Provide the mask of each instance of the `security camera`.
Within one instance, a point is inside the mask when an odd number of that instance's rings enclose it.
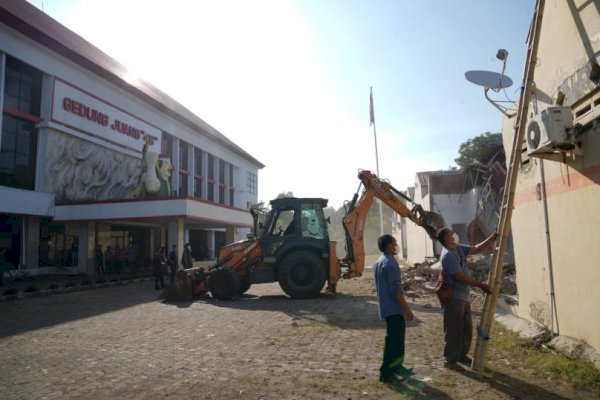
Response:
[[[505,61],[508,56],[508,51],[504,49],[499,49],[496,55],[496,57],[500,60]]]

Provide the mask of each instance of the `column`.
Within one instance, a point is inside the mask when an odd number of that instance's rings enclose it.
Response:
[[[40,218],[36,216],[24,216],[26,223],[24,224],[25,230],[22,234],[22,238],[24,238],[26,244],[24,247],[25,251],[23,252],[24,256],[24,263],[27,269],[32,269],[39,268],[39,249],[40,227]]]
[[[237,226],[233,225],[226,225],[226,235],[225,240],[226,238],[226,244],[234,243],[237,239]]]

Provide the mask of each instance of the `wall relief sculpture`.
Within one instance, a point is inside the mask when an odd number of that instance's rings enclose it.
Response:
[[[132,197],[140,179],[142,164],[141,160],[81,139],[55,131],[50,131],[48,138],[48,143],[46,159],[46,172],[45,179],[48,190],[55,194],[58,200],[70,201],[123,199]]]

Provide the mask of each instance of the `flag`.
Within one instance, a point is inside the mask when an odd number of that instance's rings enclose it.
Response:
[[[370,126],[371,126],[375,124],[374,113],[373,97],[372,90],[372,86],[370,89]]]

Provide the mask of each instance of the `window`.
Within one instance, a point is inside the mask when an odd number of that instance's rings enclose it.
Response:
[[[249,193],[253,194],[257,194],[257,175],[250,172],[247,172],[247,188]]]
[[[163,133],[163,137],[162,152],[170,158],[172,159],[173,155],[173,137],[167,133]]]
[[[203,175],[202,160],[203,162],[202,154],[202,150],[194,147],[194,196],[202,199],[202,185]]]
[[[327,231],[326,225],[323,213],[321,208],[313,208],[312,205],[302,205],[301,216],[301,235],[304,237],[322,239],[324,238]]]
[[[189,168],[188,167],[188,144],[182,141],[180,141],[179,150],[179,169],[187,172]]]
[[[5,113],[3,118],[2,137],[0,147],[0,185],[32,190],[34,189],[37,145],[37,131],[34,126],[33,122],[18,118]]]
[[[207,173],[208,177],[207,182],[207,200],[212,201],[214,201],[214,185],[215,181],[214,170],[215,157],[213,155],[209,154],[208,155],[208,165],[207,169],[208,169]]]
[[[277,216],[273,219],[273,223],[270,228],[269,232],[271,236],[285,236],[290,235],[294,233],[294,209],[288,210],[280,210]]]
[[[12,57],[6,56],[4,100],[4,109],[2,131],[2,139],[0,143],[0,185],[9,186],[32,190],[34,189],[37,145],[37,131],[34,125],[41,121],[40,116],[42,72]]]
[[[188,174],[182,171],[181,170],[179,174],[179,178],[178,195],[181,196],[187,196],[188,194]]]
[[[233,165],[230,164],[229,167],[229,204],[232,208],[234,205],[234,196],[235,190],[233,176]]]
[[[225,168],[226,164],[225,161],[220,159],[219,162],[219,203],[221,204],[225,204]]]
[[[4,98],[4,107],[26,114],[39,117],[40,113],[42,76],[42,72],[12,57],[6,56],[6,74]]]

